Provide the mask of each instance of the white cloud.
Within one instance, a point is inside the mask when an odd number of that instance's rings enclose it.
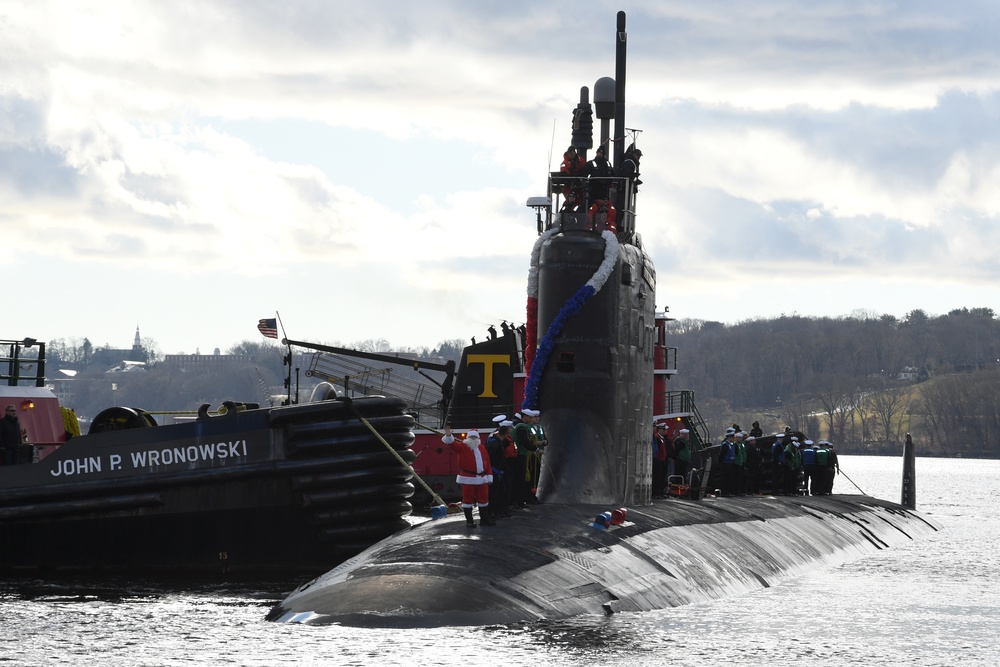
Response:
[[[0,261],[23,270],[22,256],[46,264],[49,279],[91,300],[107,289],[98,281],[127,273],[118,288],[131,295],[126,337],[137,319],[166,349],[220,346],[244,337],[244,325],[277,306],[320,338],[348,341],[381,336],[402,344],[434,344],[427,336],[462,337],[496,319],[522,317],[524,271],[535,225],[524,199],[542,192],[550,151],[557,165],[580,88],[613,71],[614,5],[596,2],[571,12],[553,2],[514,7],[434,2],[378,6],[300,0],[296,2],[102,3],[31,2],[0,9],[0,229],[21,254]],[[912,303],[933,313],[960,306],[967,291],[927,289],[928,275],[945,265],[954,280],[997,281],[991,249],[997,245],[1000,89],[995,17],[989,4],[939,5],[786,1],[761,5],[725,2],[625,3],[629,16],[629,127],[641,127],[644,150],[639,229],[661,268],[660,304],[678,303],[697,318],[721,300],[755,304],[753,314],[895,306],[898,294],[922,294],[947,305]],[[73,327],[107,331],[95,339],[113,340],[122,326],[82,309]],[[200,327],[173,327],[159,309],[179,299]],[[845,284],[873,301],[853,304],[828,295]],[[184,298],[205,289],[230,295],[224,306]],[[740,288],[720,266],[738,257]],[[342,303],[352,315],[329,320]],[[879,275],[879,289],[856,287]],[[778,257],[789,272],[772,271]],[[722,311],[740,316],[735,302]]]

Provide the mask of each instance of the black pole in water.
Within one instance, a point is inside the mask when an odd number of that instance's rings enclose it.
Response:
[[[902,483],[901,504],[905,507],[912,509],[916,509],[915,490],[915,450],[911,435],[907,433],[905,439],[903,454],[903,472]]]

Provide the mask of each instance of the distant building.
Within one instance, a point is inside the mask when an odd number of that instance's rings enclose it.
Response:
[[[926,366],[919,367],[907,366],[898,374],[898,379],[913,382],[922,382],[927,380],[931,376]]]
[[[137,324],[133,344],[131,348],[115,348],[105,347],[94,349],[91,356],[91,364],[105,367],[109,369],[113,369],[120,366],[125,362],[140,362],[144,364],[148,361],[148,356],[146,350],[142,347],[140,335],[139,327]]]
[[[169,354],[164,356],[162,364],[166,366],[181,367],[212,367],[217,368],[222,366],[252,362],[252,358],[247,355],[205,354]]]

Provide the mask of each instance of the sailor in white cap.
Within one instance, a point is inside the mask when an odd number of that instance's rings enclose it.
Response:
[[[489,507],[490,515],[495,519],[510,516],[509,507],[509,481],[505,473],[508,454],[516,458],[516,451],[511,438],[511,429],[514,423],[501,414],[502,419],[498,424],[497,428],[488,438],[485,446],[490,459],[494,480],[489,487]]]
[[[817,469],[816,462],[817,464],[816,450],[814,443],[810,438],[804,441],[804,446],[801,450],[801,460],[804,479],[804,487],[806,494],[817,495],[817,484],[818,480],[816,475]]]
[[[521,413],[524,421],[516,422],[511,433],[517,450],[517,457],[507,461],[513,464],[510,484],[511,506],[519,509],[523,508],[529,503],[538,502],[527,479],[528,454],[538,450],[531,429],[530,421],[536,411],[530,408],[522,408]]]
[[[540,422],[540,410],[533,409],[528,422],[530,430],[537,448],[535,452],[530,452],[526,463],[527,467],[527,474],[531,477],[527,485],[530,491],[528,498],[528,502],[537,502],[537,487],[539,483],[542,457],[544,450],[548,443],[548,439]]]

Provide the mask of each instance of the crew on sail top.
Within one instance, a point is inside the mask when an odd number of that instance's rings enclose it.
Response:
[[[591,230],[600,233],[604,231],[605,229],[613,233],[617,233],[616,221],[617,217],[617,212],[610,200],[604,199],[600,199],[595,201],[588,212],[588,220]]]

